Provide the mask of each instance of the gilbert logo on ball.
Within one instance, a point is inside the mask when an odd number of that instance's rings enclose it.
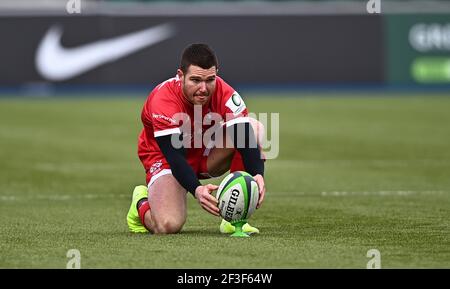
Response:
[[[232,223],[243,221],[245,222],[254,212],[259,199],[259,191],[257,183],[251,175],[242,171],[238,171],[231,173],[223,179],[217,191],[216,197],[218,200],[220,215],[226,220]]]

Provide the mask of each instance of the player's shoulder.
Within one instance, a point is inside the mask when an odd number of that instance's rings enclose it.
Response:
[[[230,85],[222,78],[218,76],[216,78],[216,86],[219,96],[223,98],[227,98],[231,96],[235,91],[235,89]]]
[[[230,89],[231,87],[222,77],[218,76],[216,76],[216,85],[222,89]]]
[[[244,102],[238,92],[230,85],[226,81],[219,77],[216,77],[216,97],[212,103],[212,110],[217,113],[224,115],[228,113],[232,113],[234,117],[240,113],[245,113],[246,107]]]
[[[174,77],[168,79],[164,81],[159,84],[152,90],[147,99],[147,102],[151,104],[162,102],[170,102],[176,99],[177,89],[176,85],[179,85],[179,81],[178,77]]]
[[[155,87],[151,92],[147,98],[144,105],[144,109],[147,113],[147,115],[154,113],[169,114],[174,113],[180,110],[179,98],[177,95],[177,85],[179,85],[179,79],[175,77],[162,82]]]

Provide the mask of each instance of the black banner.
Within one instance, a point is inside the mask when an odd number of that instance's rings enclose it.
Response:
[[[115,269],[53,270],[46,269],[32,270],[8,270],[1,270],[3,279],[13,281],[17,280],[13,273],[21,274],[26,273],[29,277],[20,281],[31,286],[43,285],[47,288],[54,286],[61,287],[68,283],[72,286],[117,286],[118,282],[128,287],[175,288],[300,288],[324,286],[331,287],[341,286],[350,287],[354,286],[359,288],[363,285],[382,286],[387,282],[392,283],[398,281],[403,285],[412,285],[425,279],[423,273],[432,274],[433,278],[426,279],[441,285],[439,279],[444,282],[445,271],[441,269],[434,270],[390,269],[375,270],[357,269],[147,269],[119,270]]]
[[[83,16],[0,16],[0,85],[16,85],[32,83],[93,84],[114,85],[154,84],[175,75],[182,49],[192,42],[206,42],[214,48],[220,61],[219,73],[230,83],[247,85],[276,84],[338,84],[343,83],[380,84],[383,80],[383,49],[381,17],[370,15],[349,15],[239,16],[142,16],[87,15]]]

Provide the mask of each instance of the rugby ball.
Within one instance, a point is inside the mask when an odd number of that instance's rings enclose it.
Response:
[[[246,172],[240,171],[236,171],[225,177],[219,186],[216,195],[218,201],[218,205],[222,218],[230,222],[234,222],[249,219],[254,212],[259,199],[259,191],[257,183],[251,175]]]

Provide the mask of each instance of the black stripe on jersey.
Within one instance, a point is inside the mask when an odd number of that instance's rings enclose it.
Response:
[[[248,212],[250,205],[250,204],[252,197],[251,183],[255,181],[254,180],[253,177],[249,176],[244,176],[245,182],[246,180],[247,194],[248,200],[247,205],[246,209],[245,207],[246,214],[245,218],[247,218]]]

